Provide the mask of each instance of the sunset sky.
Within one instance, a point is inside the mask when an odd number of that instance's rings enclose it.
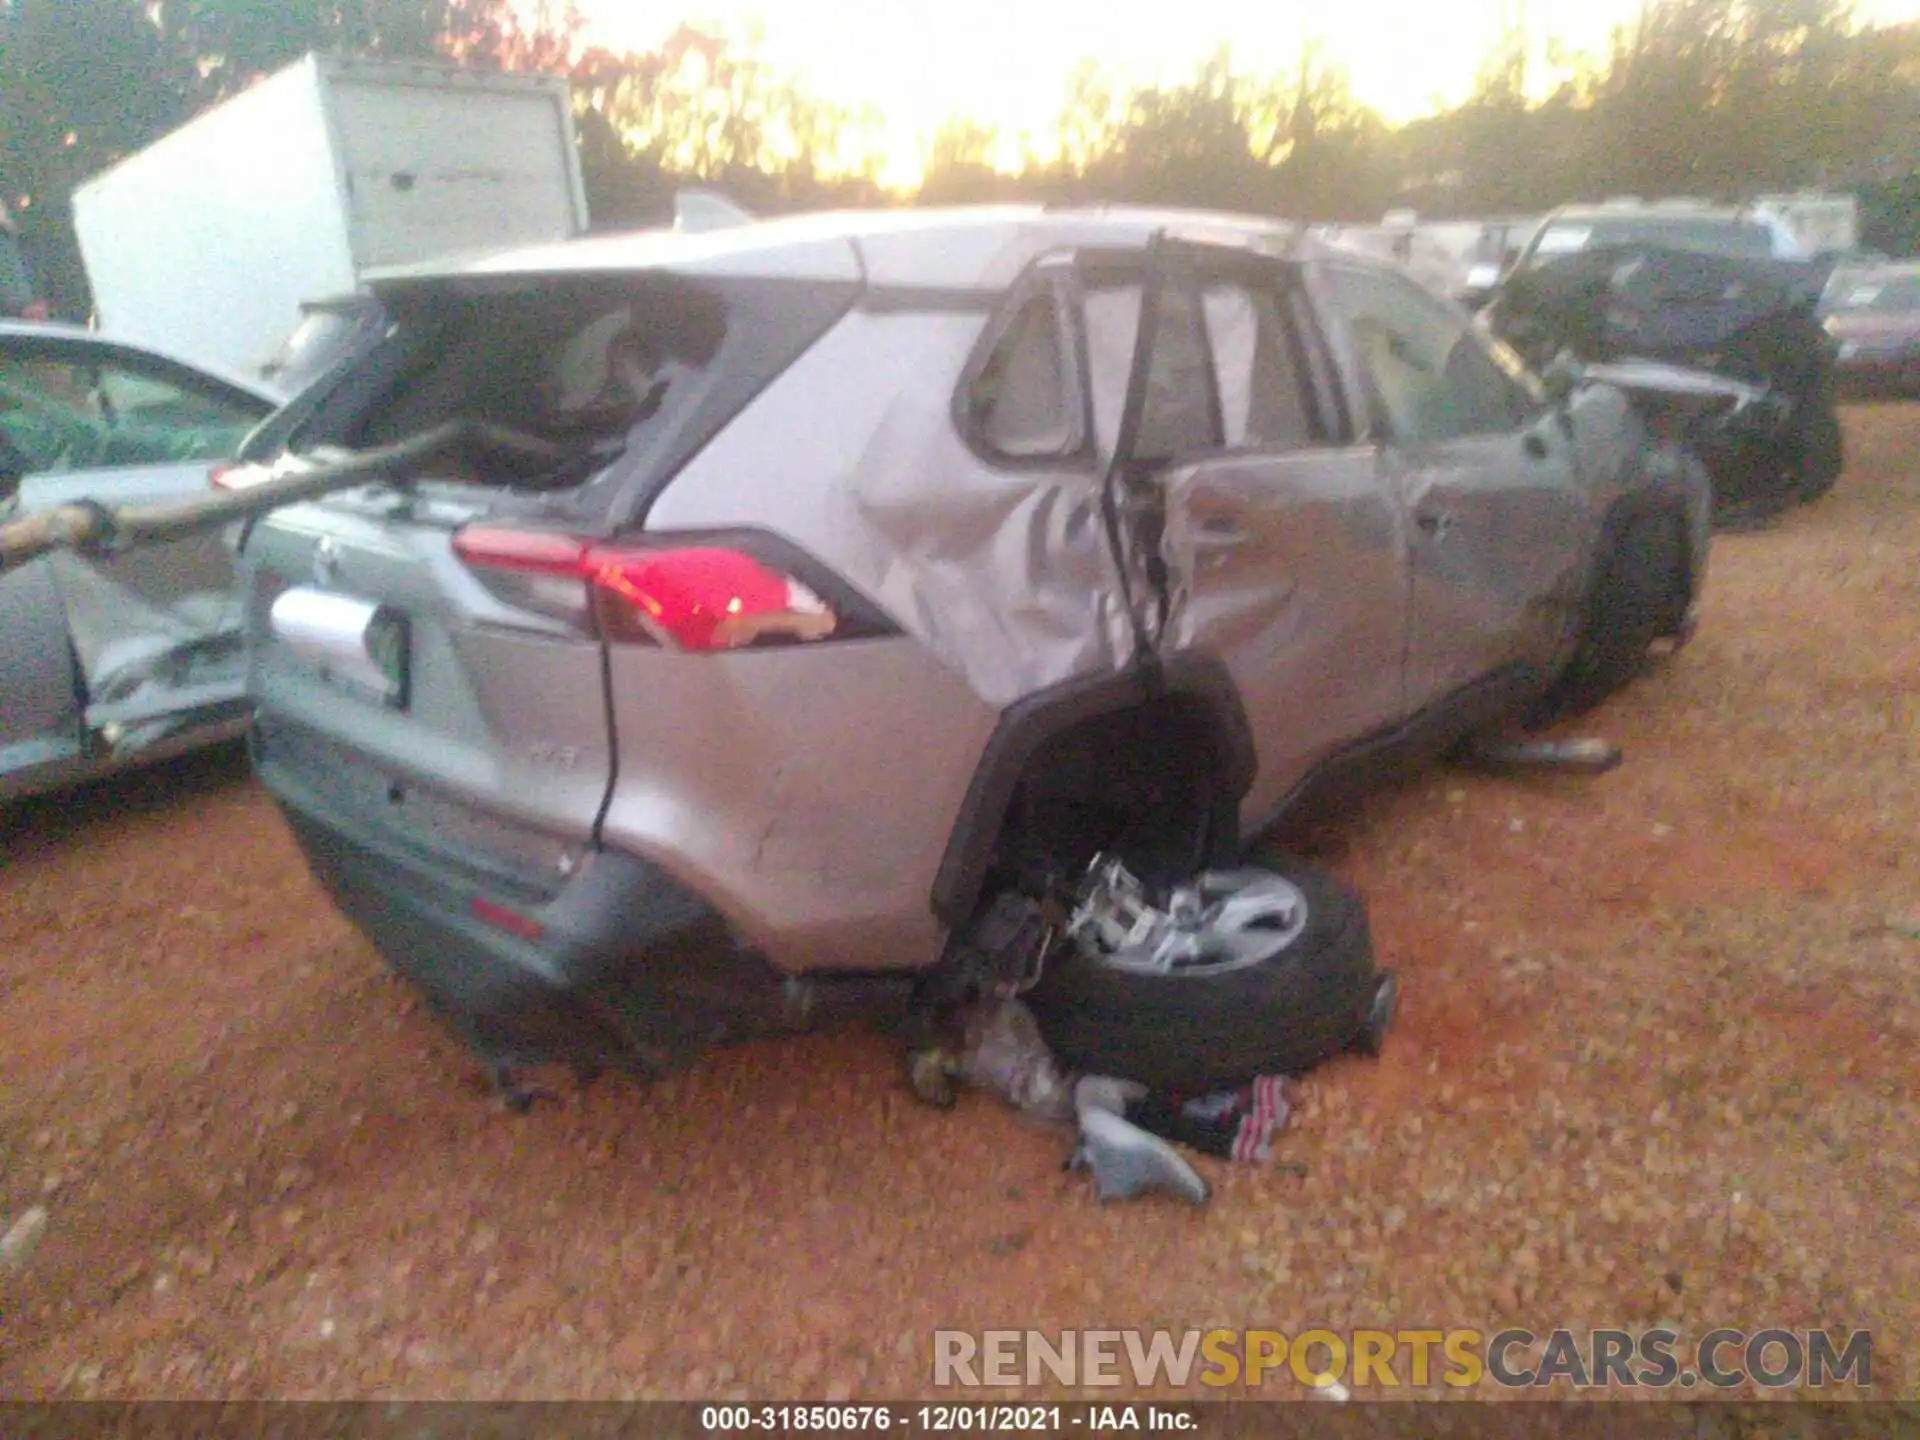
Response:
[[[1046,153],[1074,62],[1089,57],[1119,84],[1184,78],[1223,42],[1230,44],[1236,70],[1259,75],[1291,68],[1308,36],[1320,38],[1324,54],[1347,68],[1358,98],[1397,123],[1460,100],[1517,6],[1538,49],[1550,35],[1572,50],[1604,52],[1611,28],[1636,13],[1639,0],[1152,0],[691,0],[685,11],[635,0],[580,0],[595,39],[618,46],[652,48],[681,20],[737,36],[758,24],[761,56],[825,100],[874,107],[884,119],[885,181],[909,184],[917,178],[933,134],[948,117],[968,116],[1000,132],[1003,163],[1017,163],[1022,130]],[[1857,0],[1859,19],[1881,23],[1920,18],[1920,0]]]

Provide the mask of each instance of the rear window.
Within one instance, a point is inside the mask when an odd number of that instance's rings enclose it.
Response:
[[[435,477],[549,490],[577,484],[625,457],[661,482],[837,320],[854,298],[854,287],[813,281],[699,278],[652,272],[611,276],[466,277],[400,285],[380,291],[392,324],[388,337],[291,438],[296,451],[329,444],[364,450],[400,442],[455,421],[475,422],[538,444],[490,449],[470,445],[452,468],[435,467]]]

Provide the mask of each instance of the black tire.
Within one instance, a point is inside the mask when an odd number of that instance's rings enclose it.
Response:
[[[1844,467],[1844,444],[1836,404],[1835,387],[1830,383],[1823,386],[1816,403],[1809,407],[1799,437],[1799,461],[1800,499],[1805,503],[1816,501],[1832,491]]]
[[[1667,515],[1642,515],[1622,526],[1608,551],[1590,599],[1578,649],[1552,689],[1529,717],[1529,726],[1539,728],[1591,710],[1635,677],[1642,670],[1652,643],[1677,628],[1685,593],[1686,551],[1678,521]]]
[[[1308,908],[1305,926],[1294,942],[1274,958],[1236,970],[1196,975],[1147,975],[1114,969],[1071,951],[1054,962],[1026,998],[1055,1057],[1071,1071],[1134,1080],[1161,1094],[1195,1095],[1246,1083],[1259,1075],[1300,1074],[1335,1055],[1361,1044],[1383,976],[1375,966],[1364,902],[1341,881],[1315,868],[1292,863],[1264,866],[1298,886]]]

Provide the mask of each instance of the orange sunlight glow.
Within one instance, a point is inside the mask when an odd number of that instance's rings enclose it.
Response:
[[[653,49],[679,22],[745,41],[771,66],[822,99],[875,113],[884,184],[904,188],[918,183],[943,123],[965,119],[994,131],[993,164],[1017,170],[1026,154],[1049,159],[1075,63],[1091,60],[1111,87],[1187,80],[1209,56],[1226,46],[1235,72],[1262,80],[1297,69],[1305,44],[1347,71],[1355,98],[1397,124],[1461,101],[1471,92],[1480,64],[1515,27],[1529,33],[1533,87],[1549,87],[1569,70],[1549,63],[1549,36],[1561,55],[1605,55],[1613,27],[1632,21],[1641,0],[1340,0],[1332,5],[1301,0],[957,0],[693,0],[681,11],[632,0],[579,0],[590,39],[619,48]],[[1920,18],[1920,0],[1858,0],[1855,17],[1876,24]]]

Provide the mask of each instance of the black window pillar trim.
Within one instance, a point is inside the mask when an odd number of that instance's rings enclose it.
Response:
[[[1120,492],[1132,463],[1142,425],[1163,297],[1175,281],[1168,260],[1170,244],[1164,231],[1156,231],[1147,244],[1140,308],[1126,394],[1118,424],[1113,452],[1103,473],[1100,494],[1101,516],[1134,638],[1131,667],[1149,671],[1149,686],[1156,684],[1155,641],[1150,637],[1133,584],[1132,536],[1122,521]],[[1161,605],[1164,610],[1166,596],[1162,585]]]

